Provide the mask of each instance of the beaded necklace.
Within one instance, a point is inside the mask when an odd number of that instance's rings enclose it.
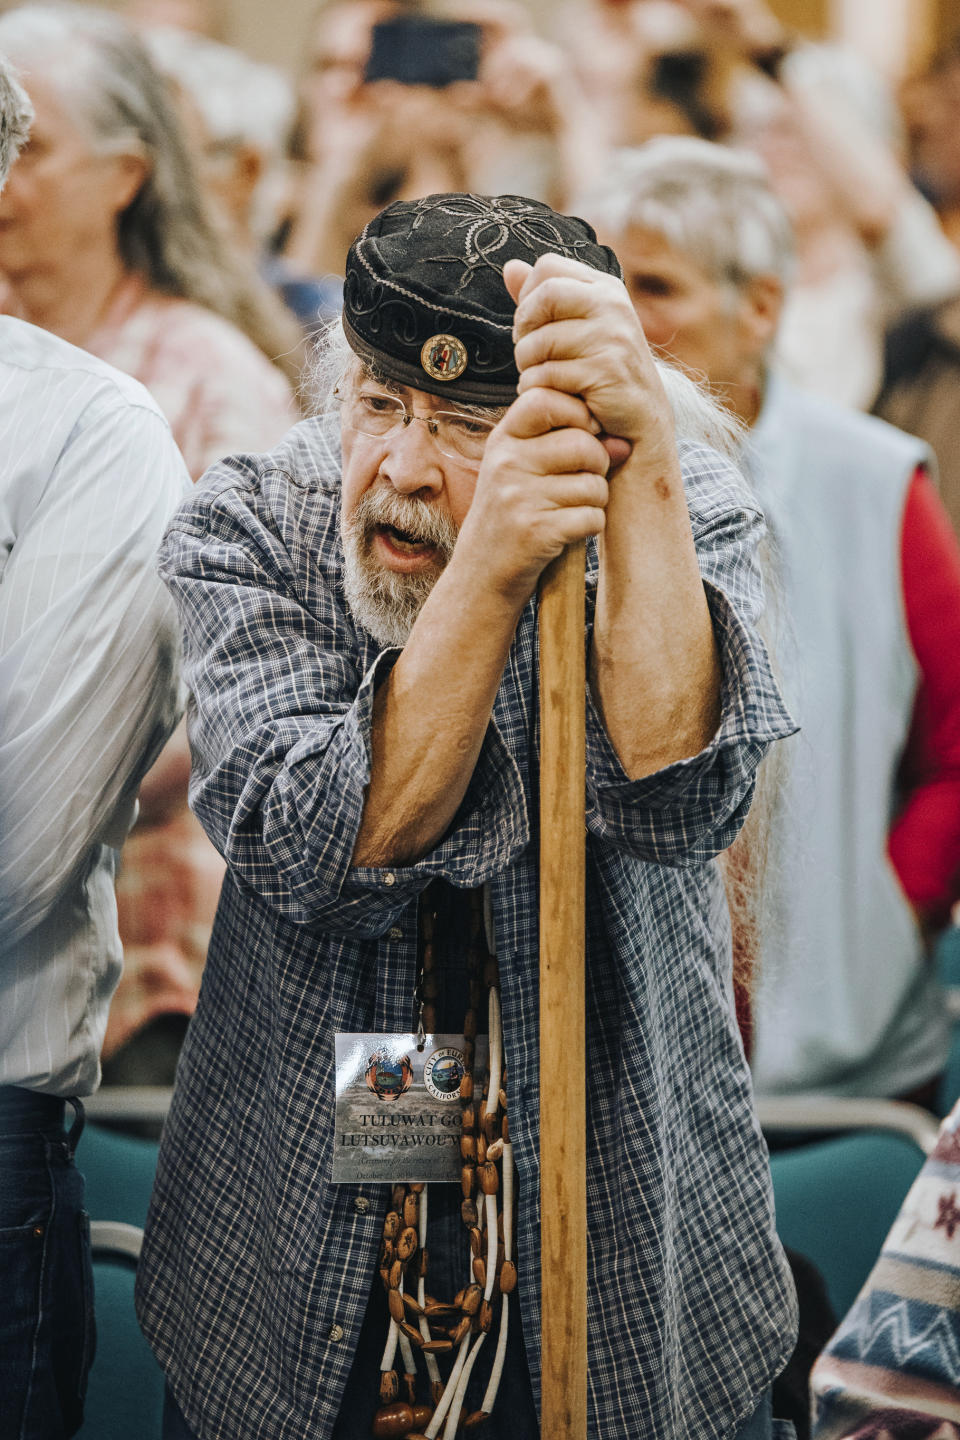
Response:
[[[514,1200],[514,1165],[509,1133],[498,971],[485,892],[470,894],[470,926],[467,959],[469,995],[464,1021],[464,1073],[460,1086],[461,1217],[467,1238],[467,1284],[449,1301],[435,1299],[426,1289],[428,1266],[427,1234],[429,1185],[395,1184],[384,1225],[378,1268],[387,1294],[390,1322],[381,1364],[380,1401],[370,1433],[378,1440],[438,1440],[453,1440],[460,1426],[468,1432],[480,1426],[493,1409],[503,1369],[509,1328],[510,1297],[518,1280],[513,1254]],[[420,956],[417,987],[418,1045],[436,1028],[436,940],[437,912],[428,888],[420,903]],[[481,1347],[496,1330],[496,1351],[490,1379],[479,1409],[461,1419],[469,1379]],[[478,1011],[485,1001],[488,1014],[488,1058],[482,1075],[474,1076]],[[432,1404],[417,1404],[417,1356],[425,1367]],[[395,1363],[398,1348],[403,1366],[403,1397]],[[445,1379],[440,1364],[450,1367]]]

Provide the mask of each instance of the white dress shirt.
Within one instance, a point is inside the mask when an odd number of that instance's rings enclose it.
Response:
[[[0,317],[0,1082],[61,1096],[90,1094],[99,1081],[99,1055],[109,1004],[122,967],[114,890],[115,856],[135,816],[137,784],[176,723],[179,706],[179,643],[176,616],[155,571],[155,552],[167,521],[189,486],[186,470],[160,410],[140,384],[53,335],[9,317]]]

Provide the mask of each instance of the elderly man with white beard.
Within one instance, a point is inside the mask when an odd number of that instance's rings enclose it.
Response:
[[[452,1435],[460,1422],[512,1440],[539,1434],[540,1351],[538,1116],[541,1099],[537,1046],[536,585],[545,565],[572,541],[588,540],[587,835],[587,1033],[570,1036],[571,1063],[585,1068],[588,1110],[590,1435],[765,1437],[775,1434],[768,1387],[794,1344],[794,1296],[774,1229],[767,1168],[733,1009],[729,922],[715,857],[740,829],[767,746],[793,731],[756,630],[762,600],[755,555],[763,521],[730,462],[700,442],[727,434],[713,407],[679,376],[666,377],[685,421],[679,429],[611,253],[583,222],[516,196],[441,195],[390,206],[359,236],[348,257],[343,324],[322,358],[321,410],[267,456],[241,456],[215,467],[168,531],[161,563],[185,626],[195,809],[228,864],[198,1012],[183,1051],[138,1278],[140,1320],[168,1376],[167,1438]]]

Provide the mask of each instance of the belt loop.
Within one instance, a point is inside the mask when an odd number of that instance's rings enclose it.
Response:
[[[67,1097],[67,1103],[74,1109],[75,1117],[66,1137],[66,1144],[70,1159],[74,1157],[77,1145],[82,1135],[85,1124],[85,1110],[78,1097]]]

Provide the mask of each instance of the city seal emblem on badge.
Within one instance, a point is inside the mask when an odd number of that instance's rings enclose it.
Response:
[[[468,362],[467,350],[464,344],[452,335],[441,333],[433,336],[426,341],[421,350],[421,365],[425,372],[435,380],[445,382],[456,380],[466,370]]]
[[[462,1051],[453,1047],[445,1047],[432,1052],[425,1065],[423,1075],[425,1085],[430,1094],[443,1103],[459,1099],[460,1085],[465,1073],[464,1057]]]

